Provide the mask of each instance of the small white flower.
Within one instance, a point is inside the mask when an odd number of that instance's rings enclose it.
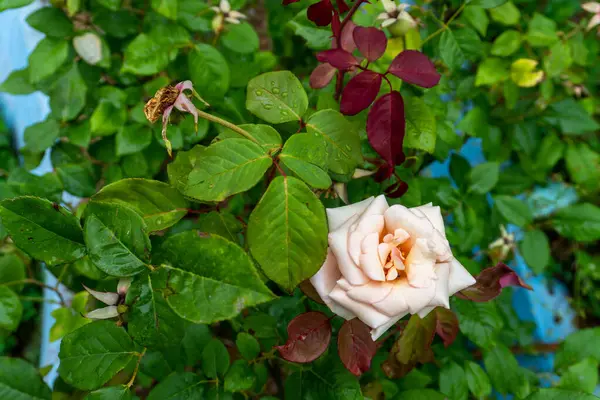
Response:
[[[247,16],[235,10],[231,10],[231,6],[228,0],[221,0],[218,7],[214,6],[210,8],[216,13],[216,14],[212,22],[213,31],[217,32],[221,30],[223,26],[223,22],[226,21],[232,24],[239,24],[242,19],[246,19]]]
[[[131,283],[131,278],[122,278],[117,285],[117,293],[107,292],[102,292],[91,289],[84,285],[85,290],[98,300],[108,306],[88,312],[85,316],[86,318],[98,320],[101,319],[108,319],[117,317],[122,313],[126,311],[127,307],[123,305],[118,305],[120,299],[124,299],[124,298]]]
[[[381,0],[383,5],[386,12],[379,15],[377,19],[383,21],[380,27],[387,27],[392,25],[398,22],[404,22],[411,27],[416,27],[416,22],[408,12],[406,11],[410,5],[401,3],[397,5],[393,0]]]
[[[515,242],[515,237],[513,233],[508,233],[503,225],[500,226],[501,233],[501,237],[497,239],[488,246],[490,250],[498,249],[500,253],[500,258],[505,259],[509,252],[514,248]]]
[[[588,2],[581,5],[584,10],[594,14],[594,15],[589,22],[587,28],[589,30],[599,25],[600,25],[600,3],[598,2]]]

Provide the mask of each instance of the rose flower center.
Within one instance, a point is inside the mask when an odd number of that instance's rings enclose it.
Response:
[[[394,233],[389,233],[384,235],[378,249],[380,260],[383,267],[386,281],[392,281],[398,278],[401,273],[405,274],[406,268],[405,262],[410,249],[409,243],[407,242],[410,236],[404,229],[396,229]]]

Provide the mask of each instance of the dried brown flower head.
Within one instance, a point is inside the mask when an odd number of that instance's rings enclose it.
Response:
[[[158,90],[153,98],[152,98],[145,104],[144,111],[146,117],[151,123],[155,123],[158,119],[162,117],[166,109],[174,104],[181,91],[174,86],[167,86]]]

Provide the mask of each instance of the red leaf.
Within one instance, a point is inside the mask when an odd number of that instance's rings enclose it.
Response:
[[[330,0],[321,0],[321,1],[312,5],[308,7],[307,14],[308,19],[314,22],[318,26],[326,26],[331,23],[334,10]]]
[[[338,336],[338,350],[340,358],[346,368],[352,373],[357,376],[369,370],[371,361],[377,350],[376,344],[372,339],[370,332],[370,328],[357,318],[351,320],[345,321],[340,330]]]
[[[403,143],[405,132],[405,126],[404,103],[401,95],[398,91],[394,91],[383,96],[376,100],[369,112],[367,120],[367,134],[371,145],[376,152],[392,167],[400,163],[404,160]]]
[[[336,0],[336,2],[338,9],[340,13],[344,13],[350,10],[350,9],[344,0]]]
[[[340,107],[340,111],[346,115],[355,115],[367,108],[368,108],[378,95],[382,80],[382,76],[378,73],[370,71],[364,71],[352,78],[345,87],[342,93]]]
[[[293,3],[300,1],[298,0],[283,0],[282,4],[285,6],[286,6]]]
[[[352,21],[348,21],[345,25],[342,31],[341,40],[341,48],[345,50],[350,53],[351,53],[356,49],[356,45],[353,36],[353,32],[356,26]],[[337,38],[333,37],[331,47],[333,49],[337,48]]]
[[[315,68],[311,74],[310,79],[310,86],[315,89],[319,89],[324,87],[328,85],[331,81],[337,70],[334,67],[327,63],[322,63]]]
[[[331,64],[334,67],[340,70],[346,71],[354,67],[359,64],[358,60],[350,53],[342,49],[332,49],[320,52],[316,56],[319,62]]]
[[[456,316],[453,311],[447,309],[442,307],[437,307],[434,311],[436,315],[437,320],[436,325],[436,332],[442,339],[444,343],[445,347],[447,347],[453,343],[457,336],[459,331],[459,322]]]
[[[438,84],[441,76],[436,70],[434,65],[423,53],[413,50],[405,50],[398,55],[392,62],[388,71],[406,82],[426,88],[430,88]]]
[[[334,39],[339,36],[341,27],[341,22],[339,17],[339,13],[335,10],[333,10],[333,14],[331,24],[331,28],[333,35]]]
[[[409,187],[407,183],[403,181],[398,181],[397,183],[391,186],[385,190],[387,196],[391,198],[399,198],[403,196],[407,191]]]
[[[325,302],[323,301],[318,293],[310,281],[311,280],[306,280],[301,282],[298,286],[303,293],[309,298],[314,301],[320,304],[325,304]]]
[[[312,361],[319,357],[328,347],[331,337],[331,326],[328,318],[325,314],[318,312],[307,312],[296,317],[289,323],[287,328],[288,336],[287,342],[282,346],[276,346],[283,358],[292,362],[303,363],[307,363]]]
[[[357,26],[353,32],[353,37],[358,49],[369,61],[373,62],[380,58],[385,52],[387,44],[387,38],[384,32],[374,27],[367,27]]]
[[[503,288],[509,286],[516,286],[532,290],[532,287],[527,284],[518,276],[514,270],[502,263],[498,263],[496,266],[485,269],[476,277],[476,283],[470,287],[456,294],[458,297],[476,302],[487,302],[499,296]]]

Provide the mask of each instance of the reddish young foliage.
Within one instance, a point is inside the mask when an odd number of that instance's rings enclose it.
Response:
[[[437,320],[436,325],[436,333],[443,341],[446,348],[453,343],[457,336],[459,331],[459,322],[456,316],[453,311],[446,309],[442,307],[435,307],[437,308],[433,311],[436,315]]]
[[[369,112],[367,120],[367,133],[369,141],[374,150],[392,167],[404,160],[403,143],[405,132],[405,123],[404,104],[401,94],[397,91],[393,91],[376,100]]]
[[[301,282],[298,286],[303,293],[309,298],[314,301],[320,304],[325,304],[325,302],[323,301],[318,293],[310,281],[311,280],[306,280]]]
[[[303,363],[311,362],[320,356],[327,348],[331,338],[331,326],[328,318],[325,314],[318,312],[307,312],[296,317],[289,323],[287,328],[288,336],[287,342],[281,346],[276,346],[282,357],[287,360],[292,362]]]
[[[319,89],[324,87],[328,85],[337,71],[334,67],[327,63],[323,63],[318,65],[313,71],[310,77],[310,86],[315,89]]]
[[[407,183],[403,181],[398,181],[397,183],[389,187],[385,190],[387,196],[391,198],[399,198],[403,196],[407,191],[409,187]]]
[[[514,270],[502,263],[498,263],[496,266],[485,269],[476,277],[476,283],[470,287],[456,294],[460,298],[477,302],[487,302],[499,296],[503,288],[509,286],[516,286],[532,290],[532,287],[527,284],[518,276]]]
[[[300,1],[298,0],[283,0],[282,5],[286,6],[293,3]]]
[[[375,61],[383,55],[387,46],[387,38],[384,32],[374,27],[365,27],[357,26],[353,32],[353,37],[359,51],[371,62]]]
[[[329,25],[332,21],[334,10],[330,0],[321,0],[321,1],[312,5],[308,7],[307,14],[308,19],[315,23],[318,26],[325,26]]]
[[[354,41],[353,34],[354,30],[356,26],[352,21],[348,21],[345,25],[342,31],[340,40],[341,42],[341,48],[347,52],[352,53],[357,47]],[[337,38],[333,38],[331,48],[334,49],[338,47],[337,42]]]
[[[350,53],[342,49],[332,49],[320,52],[316,56],[319,62],[327,63],[340,70],[346,71],[354,67],[359,64],[358,60]]]
[[[377,96],[379,92],[382,80],[382,76],[378,73],[370,71],[364,71],[352,78],[345,87],[342,93],[340,105],[340,111],[346,115],[355,115],[370,106]]]
[[[372,339],[370,332],[370,328],[357,318],[351,320],[345,321],[340,330],[338,336],[338,350],[340,358],[346,368],[355,375],[359,376],[370,368],[371,361],[377,350],[376,344]]]
[[[344,13],[350,10],[350,9],[344,0],[336,0],[337,8],[338,6],[339,13]]]
[[[406,82],[426,88],[430,88],[438,84],[441,77],[430,60],[423,53],[413,50],[405,50],[396,57],[391,64],[388,71],[399,78]]]

